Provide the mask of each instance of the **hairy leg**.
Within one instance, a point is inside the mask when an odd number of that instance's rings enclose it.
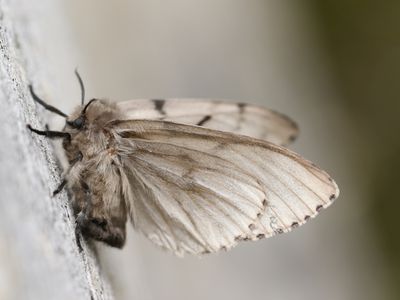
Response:
[[[30,124],[29,125],[28,123],[27,128],[36,134],[45,136],[51,139],[54,139],[61,138],[70,140],[71,138],[70,134],[66,132],[55,131],[47,130],[42,131],[37,129],[32,128]]]

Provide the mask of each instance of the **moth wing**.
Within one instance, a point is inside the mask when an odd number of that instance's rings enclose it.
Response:
[[[118,144],[124,195],[134,226],[156,244],[179,255],[186,253],[197,254],[213,252],[234,247],[241,240],[255,240],[291,230],[317,215],[320,210],[330,205],[339,193],[338,187],[329,175],[298,155],[288,150],[265,141],[199,127],[161,121],[135,120],[133,121],[118,121],[113,124],[114,135]]]
[[[230,132],[248,136],[259,139],[263,139],[279,145],[286,145],[295,140],[298,134],[298,128],[295,122],[283,114],[254,105],[224,101],[207,99],[155,99],[151,100],[147,99],[139,99],[120,102],[117,105],[125,115],[126,119],[149,119],[169,121],[182,124],[202,126],[211,129]]]

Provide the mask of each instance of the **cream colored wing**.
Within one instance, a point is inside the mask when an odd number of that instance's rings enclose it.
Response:
[[[207,128],[235,133],[269,141],[276,144],[282,145],[286,145],[295,140],[298,134],[298,128],[295,122],[286,116],[271,110],[258,106],[242,103],[237,103],[217,100],[199,99],[139,99],[120,102],[117,105],[125,115],[125,119],[148,119],[169,121],[182,124],[202,126]]]
[[[121,173],[125,197],[134,226],[155,243],[179,255],[186,253],[199,254],[232,248],[241,240],[255,240],[291,230],[313,217],[323,208],[329,206],[339,193],[337,186],[329,175],[293,152],[265,141],[195,126],[191,126],[162,121],[137,120],[133,121],[117,121],[112,124],[122,168]]]

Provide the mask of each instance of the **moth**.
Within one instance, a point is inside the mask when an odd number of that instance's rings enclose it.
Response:
[[[70,166],[64,173],[64,179],[54,193],[59,193],[66,185],[71,197],[78,230],[87,238],[96,240],[118,248],[123,247],[126,237],[126,224],[129,218],[135,228],[156,244],[178,255],[189,254],[197,255],[231,249],[241,241],[257,240],[289,231],[305,223],[331,204],[339,195],[339,188],[330,176],[311,162],[284,147],[294,140],[298,133],[297,125],[285,115],[255,105],[202,99],[169,99],[135,100],[113,103],[100,99],[93,99],[84,104],[85,92],[81,77],[76,73],[81,87],[82,103],[69,115],[47,104],[36,95],[30,85],[32,98],[46,109],[65,118],[66,124],[62,131],[39,130],[27,125],[32,132],[53,139],[61,139]]]

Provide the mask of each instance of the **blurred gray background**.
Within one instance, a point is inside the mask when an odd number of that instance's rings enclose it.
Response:
[[[117,299],[399,299],[400,264],[397,213],[399,205],[397,190],[400,142],[398,138],[400,39],[400,5],[390,0],[384,6],[372,5],[364,1],[301,1],[229,0],[211,1],[177,0],[165,1],[147,0],[85,1],[71,0],[61,2],[66,14],[65,21],[48,15],[37,28],[52,37],[54,42],[44,45],[53,80],[46,88],[54,98],[51,102],[67,112],[79,103],[79,90],[72,71],[77,65],[86,84],[88,97],[103,97],[118,101],[134,98],[193,97],[225,98],[258,103],[287,114],[300,124],[301,134],[293,149],[328,171],[336,180],[341,190],[339,200],[317,218],[292,233],[254,243],[244,243],[231,252],[208,256],[201,259],[190,257],[180,259],[157,248],[137,233],[129,231],[127,245],[122,251],[98,245],[102,266],[109,275]],[[66,22],[71,48],[57,41],[58,32],[65,29]]]

